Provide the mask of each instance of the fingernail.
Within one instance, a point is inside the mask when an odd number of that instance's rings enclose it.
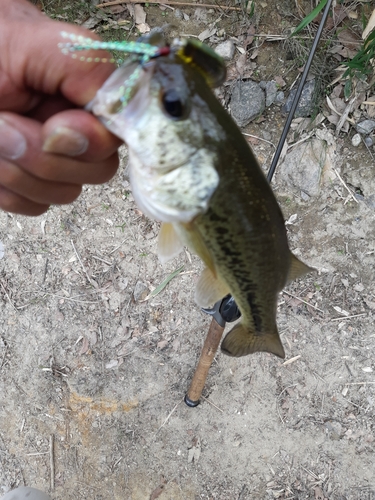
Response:
[[[5,121],[0,118],[0,157],[13,160],[21,157],[25,153],[27,146],[26,140],[22,134],[12,126]]]
[[[67,127],[58,127],[47,137],[43,145],[43,151],[71,156],[77,156],[83,154],[87,150],[89,143],[88,139],[80,133]]]

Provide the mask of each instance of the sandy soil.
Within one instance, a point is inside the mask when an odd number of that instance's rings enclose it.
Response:
[[[279,298],[278,324],[286,351],[286,363],[266,353],[235,359],[218,354],[208,376],[202,404],[191,410],[182,400],[189,385],[210,321],[193,302],[194,287],[202,264],[186,251],[163,268],[155,257],[158,223],[148,220],[136,207],[124,172],[127,155],[123,151],[121,171],[108,185],[86,188],[76,204],[52,208],[42,217],[30,218],[0,213],[0,238],[6,251],[0,262],[0,494],[18,485],[34,486],[50,493],[54,500],[79,499],[184,500],[304,499],[375,500],[374,457],[375,363],[374,212],[366,197],[355,203],[338,179],[322,189],[318,197],[304,203],[276,178],[274,186],[286,218],[297,213],[297,219],[288,227],[291,249],[319,271],[291,284]],[[371,176],[373,165],[363,146],[355,150],[340,140],[337,144],[336,167],[349,179],[356,168]],[[265,121],[250,128],[260,136],[267,131],[277,143],[282,120],[277,109],[265,112]],[[183,265],[184,269],[158,296],[143,300],[168,274]],[[254,149],[261,161],[268,163],[274,148],[261,141]]]

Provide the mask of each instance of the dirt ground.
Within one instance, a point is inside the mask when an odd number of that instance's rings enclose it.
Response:
[[[337,141],[335,168],[365,195],[354,201],[338,179],[322,189],[318,197],[304,202],[277,178],[273,185],[287,220],[296,214],[288,228],[291,249],[318,272],[290,284],[279,297],[278,326],[286,352],[286,362],[264,353],[236,359],[218,353],[209,374],[202,403],[192,410],[182,400],[189,385],[210,320],[194,303],[194,286],[203,265],[187,251],[163,268],[156,256],[158,223],[149,220],[136,208],[125,172],[127,152],[123,148],[120,172],[106,186],[87,186],[78,201],[68,206],[54,207],[41,217],[27,218],[0,212],[0,238],[5,250],[0,266],[0,495],[18,485],[34,486],[48,492],[54,500],[92,499],[167,500],[323,499],[352,500],[374,500],[375,393],[374,270],[375,237],[374,210],[366,192],[375,167],[364,145],[355,149],[344,135]],[[264,112],[265,121],[249,126],[246,131],[277,143],[284,118],[277,107]],[[275,148],[260,140],[253,147],[262,164],[268,166]],[[144,300],[172,271],[185,266],[160,294]],[[179,28],[197,35],[205,26],[192,23]],[[284,50],[270,43],[263,46],[265,51]],[[149,16],[159,22],[157,6]],[[194,9],[183,10],[193,16]]]

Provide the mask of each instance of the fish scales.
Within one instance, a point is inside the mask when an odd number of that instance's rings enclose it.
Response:
[[[275,197],[255,157],[241,132],[213,94],[202,69],[172,51],[170,55],[156,59],[143,67],[141,75],[131,91],[132,97],[123,108],[113,104],[118,98],[116,86],[124,85],[130,69],[120,68],[99,91],[90,107],[109,129],[125,141],[129,149],[131,183],[136,202],[146,214],[164,222],[159,237],[159,250],[164,261],[180,252],[183,243],[199,255],[207,267],[198,282],[196,298],[199,305],[206,306],[229,293],[233,295],[242,314],[241,320],[223,340],[222,349],[226,353],[237,357],[259,351],[267,351],[284,358],[284,351],[276,326],[277,296],[288,281],[311,270],[290,252],[283,217]],[[209,65],[209,56],[205,52],[198,62]]]

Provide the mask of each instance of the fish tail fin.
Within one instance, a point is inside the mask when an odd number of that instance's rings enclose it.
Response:
[[[259,335],[255,334],[252,329],[241,322],[234,326],[234,327],[225,337],[221,345],[221,349],[225,354],[236,357],[240,357],[257,352],[268,352],[284,359],[285,353],[276,326],[275,327],[273,333]]]
[[[310,272],[314,271],[314,269],[305,264],[301,261],[292,253],[291,254],[291,259],[289,271],[287,279],[287,283],[289,283],[295,279],[304,275]]]

